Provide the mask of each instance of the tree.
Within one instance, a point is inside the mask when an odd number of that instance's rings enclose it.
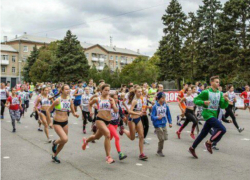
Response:
[[[218,58],[214,52],[216,36],[217,26],[217,22],[219,18],[221,9],[221,5],[219,1],[215,0],[203,0],[203,5],[199,7],[199,8],[197,12],[199,23],[199,37],[198,52],[198,56],[197,61],[198,65],[197,69],[198,71],[197,75],[198,74],[202,75],[198,78],[202,78],[204,75],[207,80],[210,76],[218,74],[217,68]]]
[[[31,53],[29,57],[28,57],[22,72],[23,77],[24,81],[29,82],[31,82],[32,77],[31,77],[29,73],[30,73],[31,68],[36,61],[38,57],[39,51],[37,48],[36,44],[33,48],[33,52],[32,50]]]
[[[50,72],[53,77],[53,81],[56,82],[60,81],[63,82],[75,82],[79,80],[85,79],[88,77],[89,65],[79,41],[77,39],[76,35],[72,35],[71,31],[69,29],[66,34],[66,37],[62,40],[57,42],[58,47],[57,48],[55,52],[56,56],[56,58],[54,62],[51,66],[51,70]]]
[[[100,72],[97,71],[99,70],[97,70],[95,65],[93,64],[91,68],[89,70],[88,79],[93,79],[94,82],[98,82],[101,78]]]
[[[184,70],[183,76],[187,79],[194,82],[194,81],[197,76],[196,70],[197,64],[197,43],[199,35],[198,26],[198,22],[197,18],[193,12],[190,12],[188,15],[187,28],[186,26],[185,33],[185,40],[184,45],[181,51],[182,56],[182,60],[181,67],[183,72]]]
[[[165,26],[163,30],[164,34],[165,34],[160,42],[158,56],[159,54],[160,60],[159,66],[160,68],[160,80],[175,80],[177,79],[178,84],[180,87],[180,81],[183,76],[183,71],[180,65],[183,62],[181,58],[181,48],[183,39],[185,35],[186,17],[186,15],[182,12],[182,8],[180,4],[179,4],[177,0],[172,0],[166,10],[166,14],[164,14],[162,18],[164,26]]]
[[[135,59],[131,64],[125,65],[121,71],[121,75],[120,73],[121,79],[121,83],[126,84],[127,84],[130,82],[134,82],[134,84],[141,84],[145,82],[146,82],[150,84],[156,81],[158,77],[158,72],[157,74],[158,67],[148,60],[147,59],[146,57],[139,57]]]
[[[111,82],[111,69],[106,65],[108,64],[105,64],[103,69],[100,73],[101,78],[106,81],[105,82],[105,83],[110,84]]]

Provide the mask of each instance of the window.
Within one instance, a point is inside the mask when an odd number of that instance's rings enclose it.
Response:
[[[111,54],[110,59],[111,60],[113,60],[113,56]]]
[[[27,59],[27,56],[23,56],[23,61],[24,63]]]
[[[15,62],[16,60],[16,56],[12,56],[12,62]]]
[[[118,60],[118,56],[116,56],[116,62]]]
[[[23,52],[28,52],[28,46],[24,46],[23,48]]]
[[[131,61],[133,61],[133,57],[131,57]]]
[[[8,60],[8,58],[9,60],[8,55],[2,55],[2,60]]]
[[[118,61],[116,61],[116,65],[118,65]]]
[[[6,67],[2,66],[1,71],[3,73],[5,73],[6,69]]]
[[[15,67],[12,67],[12,73],[15,73]]]
[[[87,52],[85,55],[87,59],[89,55],[89,54]]]

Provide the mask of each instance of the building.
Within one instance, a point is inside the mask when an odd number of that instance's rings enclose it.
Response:
[[[58,40],[56,39],[29,35],[25,32],[24,35],[17,37],[17,35],[14,39],[8,40],[6,36],[4,37],[4,41],[1,45],[1,82],[9,82],[13,85],[20,81],[22,68],[23,68],[28,57],[33,49],[34,46],[38,46],[36,47],[39,48],[52,42]],[[111,69],[113,72],[117,68],[121,70],[123,66],[132,62],[136,57],[141,56],[146,56],[139,53],[139,50],[135,51],[130,50],[125,48],[119,48],[115,46],[111,47],[112,46],[107,46],[96,44],[90,44],[85,42],[81,42],[81,46],[83,47],[86,57],[90,66],[95,65],[98,70],[102,71],[106,63]]]

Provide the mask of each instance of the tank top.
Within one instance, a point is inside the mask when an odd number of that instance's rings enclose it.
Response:
[[[112,108],[111,110],[111,118],[112,116],[111,121],[116,120],[120,119],[119,118],[119,110],[116,114]],[[116,105],[118,107],[119,107],[117,103]]]
[[[21,91],[17,94],[21,97],[22,103],[23,105],[24,103],[24,101],[26,96],[26,92],[25,91]]]
[[[186,106],[189,107],[193,108],[195,105],[193,101],[194,101],[194,97],[191,95],[192,96],[187,96],[186,99]]]
[[[42,95],[41,97],[41,101],[40,102],[42,107],[50,106],[52,104],[51,101],[50,99],[49,101],[48,97],[44,98]]]
[[[98,97],[98,111],[111,111],[112,107],[111,109],[111,104],[109,99],[105,100],[102,100],[101,97]]]
[[[89,112],[88,106],[90,98],[93,96],[90,94],[86,95],[88,94],[83,94],[82,97],[81,102],[82,100],[82,103],[83,111],[88,112]]]
[[[68,112],[70,109],[70,98],[64,99],[63,100],[60,96],[58,99],[59,99],[59,104],[55,106],[55,110],[64,112]]]
[[[234,100],[236,97],[236,96],[234,92],[228,92],[230,91],[227,92],[228,96],[230,102],[234,102]]]
[[[0,99],[2,100],[6,100],[7,98],[7,90],[5,89],[0,89]]]
[[[142,110],[143,102],[142,104],[142,99],[140,98],[135,100],[137,100],[137,103],[134,108],[133,111],[141,111]]]
[[[28,101],[29,99],[29,95],[30,95],[29,91],[25,91],[26,95],[25,93],[25,101]]]
[[[83,88],[79,88],[77,91],[77,94],[81,94],[85,91],[84,90]],[[76,101],[77,100],[81,100],[81,95],[77,95],[79,96],[75,96]]]

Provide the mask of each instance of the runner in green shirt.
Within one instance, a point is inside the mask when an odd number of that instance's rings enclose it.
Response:
[[[202,90],[201,94],[194,98],[194,103],[199,106],[203,106],[203,110],[202,115],[205,121],[204,127],[203,128],[201,132],[196,139],[193,144],[189,149],[189,152],[196,158],[198,158],[195,152],[195,149],[198,145],[207,135],[211,129],[212,128],[216,129],[216,132],[211,136],[210,140],[206,141],[205,144],[206,147],[208,152],[212,153],[212,142],[214,141],[218,142],[226,132],[226,128],[223,125],[217,118],[217,111],[219,107],[223,109],[227,108],[229,99],[228,100],[227,94],[224,94],[218,90],[219,84],[220,81],[218,76],[214,76],[210,78],[210,80],[211,88],[203,91]]]

